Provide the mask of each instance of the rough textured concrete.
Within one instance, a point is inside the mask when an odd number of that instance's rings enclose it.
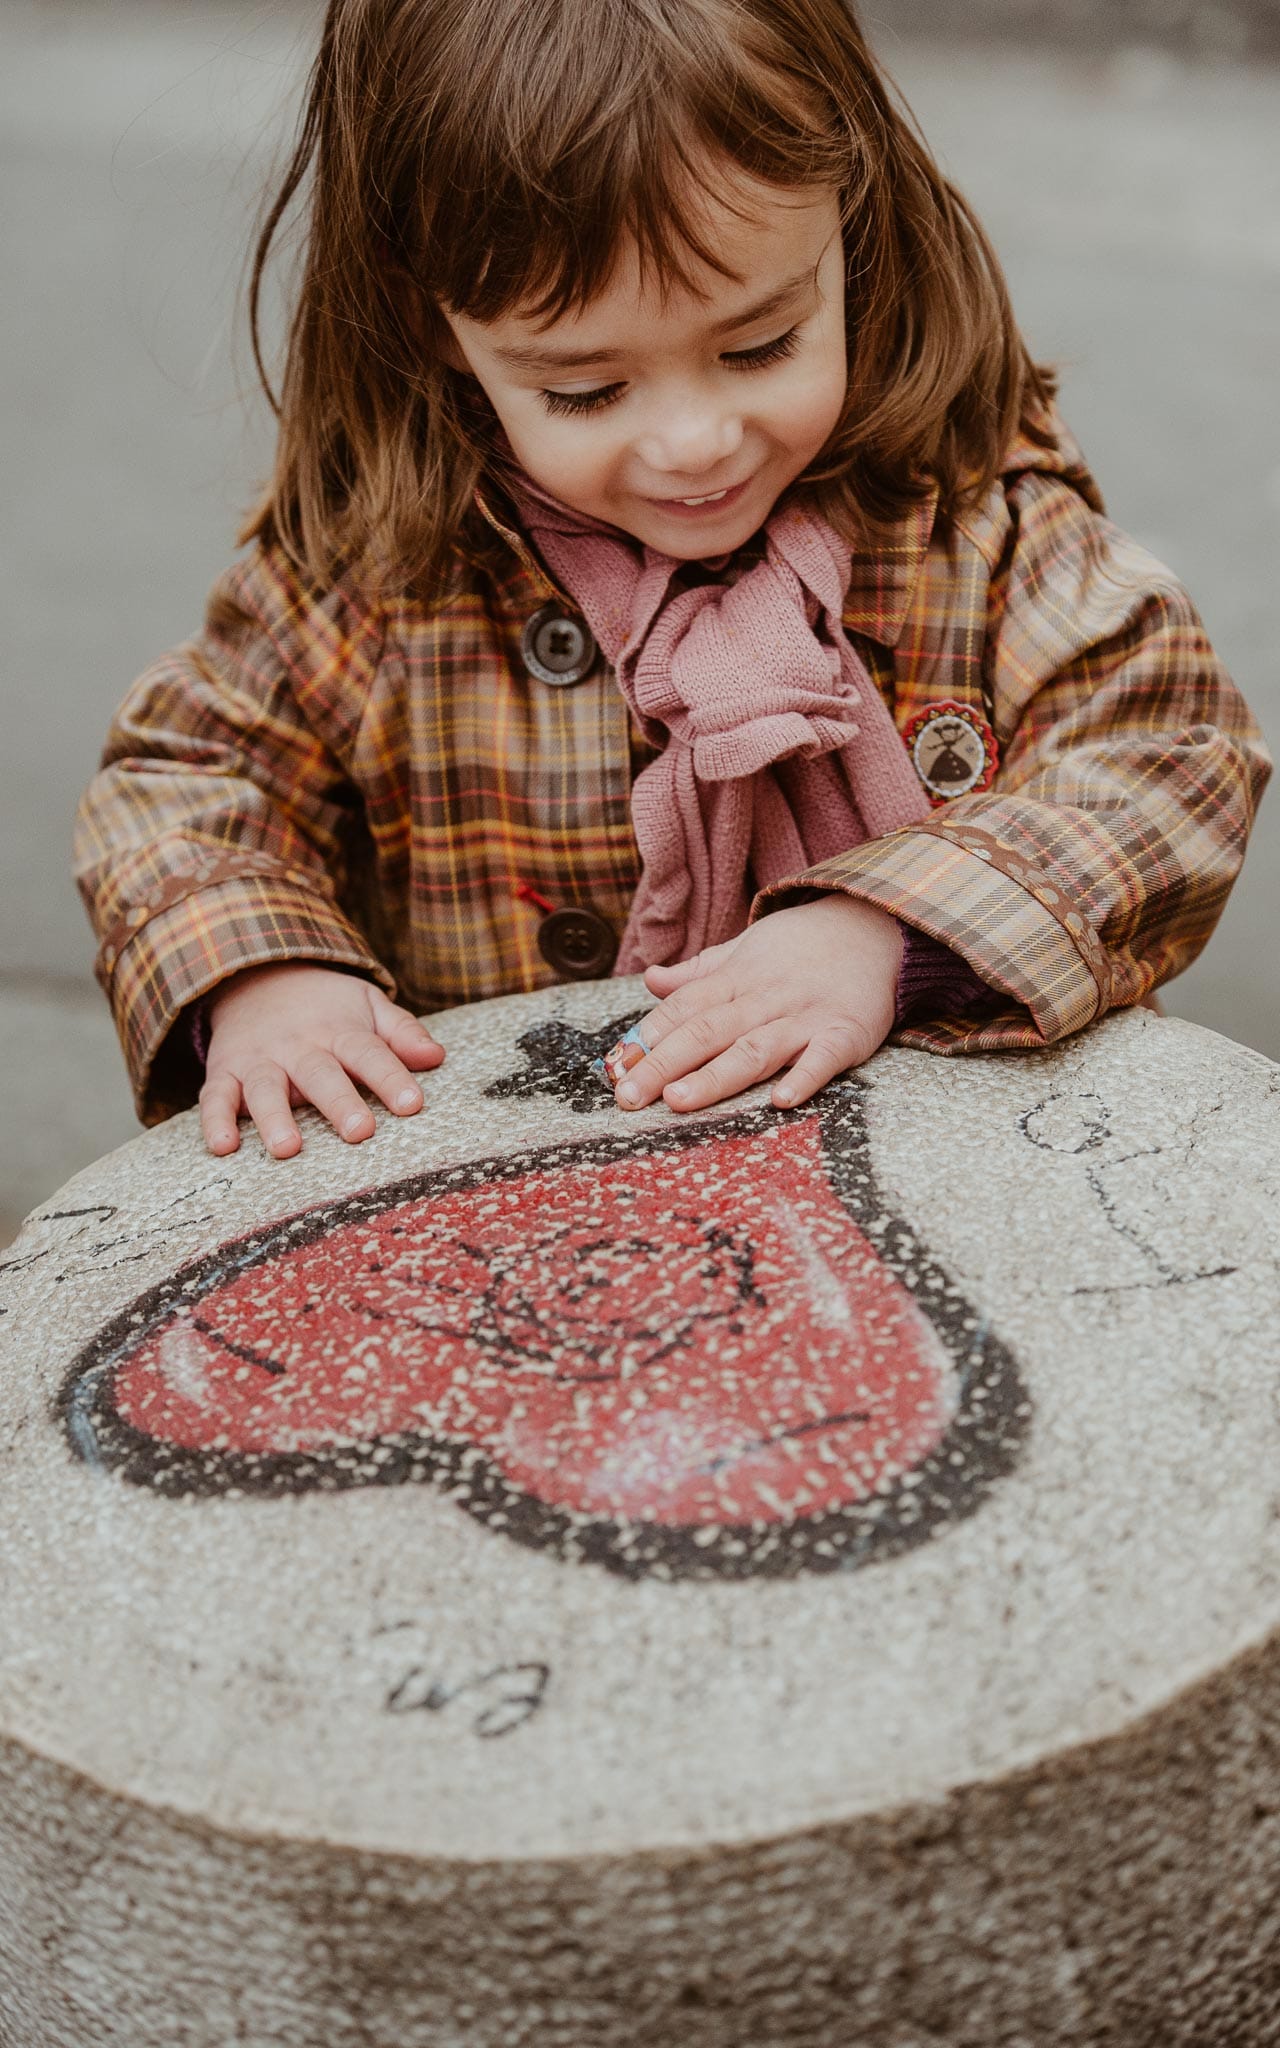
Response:
[[[895,1050],[789,1119],[756,1096],[692,1120],[617,1113],[588,1070],[644,995],[615,982],[446,1013],[431,1110],[351,1151],[305,1111],[305,1152],[282,1164],[253,1147],[214,1163],[187,1115],[79,1175],[31,1220],[0,1268],[0,2037],[28,2048],[217,2048],[238,2037],[268,2048],[587,2048],[842,2048],[1271,2047],[1279,1998],[1280,1521],[1276,1518],[1280,1072],[1267,1060],[1184,1022],[1130,1013],[1052,1055],[953,1064]]]
[[[236,402],[252,381],[231,350],[236,281],[256,197],[315,24],[314,10],[249,4],[84,6],[72,0],[9,0],[0,17],[0,163],[4,184],[0,361],[5,387],[0,598],[7,626],[0,662],[0,1006],[41,979],[89,981],[90,935],[67,875],[71,815],[115,703],[144,663],[192,629],[269,448],[263,411]],[[1108,0],[1106,15],[1133,43],[1033,51],[1012,34],[1016,0],[985,0],[1010,33],[981,51],[903,39],[903,23],[971,30],[980,12],[918,0],[881,0],[870,12],[880,45],[953,173],[977,201],[1009,266],[1017,306],[1037,350],[1063,364],[1066,410],[1093,459],[1115,514],[1187,580],[1224,655],[1277,741],[1280,726],[1273,595],[1280,535],[1280,155],[1280,71],[1229,64],[1190,66],[1152,47],[1189,5]],[[98,1117],[127,1118],[124,1084],[78,1068],[92,1101],[63,1090],[66,1044],[83,1036],[77,1024],[28,1034],[0,1072],[0,1211],[14,1215],[102,1148]],[[1247,869],[1206,958],[1169,992],[1175,1010],[1280,1055],[1280,955],[1269,939],[1280,850],[1280,803],[1265,807]],[[1195,5],[1195,18],[1264,20],[1275,8]],[[44,1177],[6,1182],[8,1157],[36,1160],[48,1145]],[[1060,0],[1059,18],[1084,21],[1086,0]]]

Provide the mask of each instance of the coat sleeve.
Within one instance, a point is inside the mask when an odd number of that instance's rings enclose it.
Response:
[[[142,1122],[155,1123],[194,1101],[200,1076],[182,1011],[234,971],[279,959],[319,961],[362,972],[395,995],[395,982],[341,906],[348,828],[359,802],[333,751],[317,734],[333,705],[361,700],[360,677],[376,668],[381,632],[377,612],[338,590],[321,599],[305,592],[282,555],[260,549],[226,573],[211,593],[203,633],[153,664],[132,688],[112,722],[99,770],[80,802],[75,825],[73,871],[99,943],[94,970],[111,1004]]]
[[[1104,517],[1089,479],[1048,470],[1016,473],[948,552],[935,550],[919,606],[944,607],[958,547],[977,551],[989,568],[985,625],[979,620],[984,692],[1000,749],[1000,767],[991,789],[945,802],[919,825],[865,844],[761,893],[753,918],[818,889],[843,891],[876,904],[952,947],[1007,1002],[992,1014],[911,1020],[894,1037],[939,1052],[1040,1047],[1060,1039],[1114,1008],[1132,1004],[1191,963],[1211,935],[1240,865],[1270,763],[1258,726],[1216,656],[1187,594],[1168,570]]]

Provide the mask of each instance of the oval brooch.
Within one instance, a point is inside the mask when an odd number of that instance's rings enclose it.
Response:
[[[998,764],[998,745],[990,724],[973,707],[954,700],[943,700],[925,706],[906,726],[902,735],[920,780],[934,805],[991,786]]]

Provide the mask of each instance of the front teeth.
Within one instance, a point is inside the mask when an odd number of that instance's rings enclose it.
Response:
[[[727,487],[719,492],[702,497],[686,498],[678,501],[688,506],[699,505],[717,501],[727,495]]]

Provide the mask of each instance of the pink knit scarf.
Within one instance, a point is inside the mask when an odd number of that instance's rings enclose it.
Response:
[[[851,573],[851,550],[829,524],[795,507],[774,510],[765,527],[766,558],[733,580],[665,595],[680,561],[562,503],[522,472],[502,478],[529,535],[584,614],[647,738],[665,750],[635,778],[632,819],[644,866],[614,971],[622,974],[687,957],[744,929],[753,890],[927,816],[929,804],[886,705],[843,631],[842,613]],[[706,564],[719,572],[732,561],[723,555]]]

